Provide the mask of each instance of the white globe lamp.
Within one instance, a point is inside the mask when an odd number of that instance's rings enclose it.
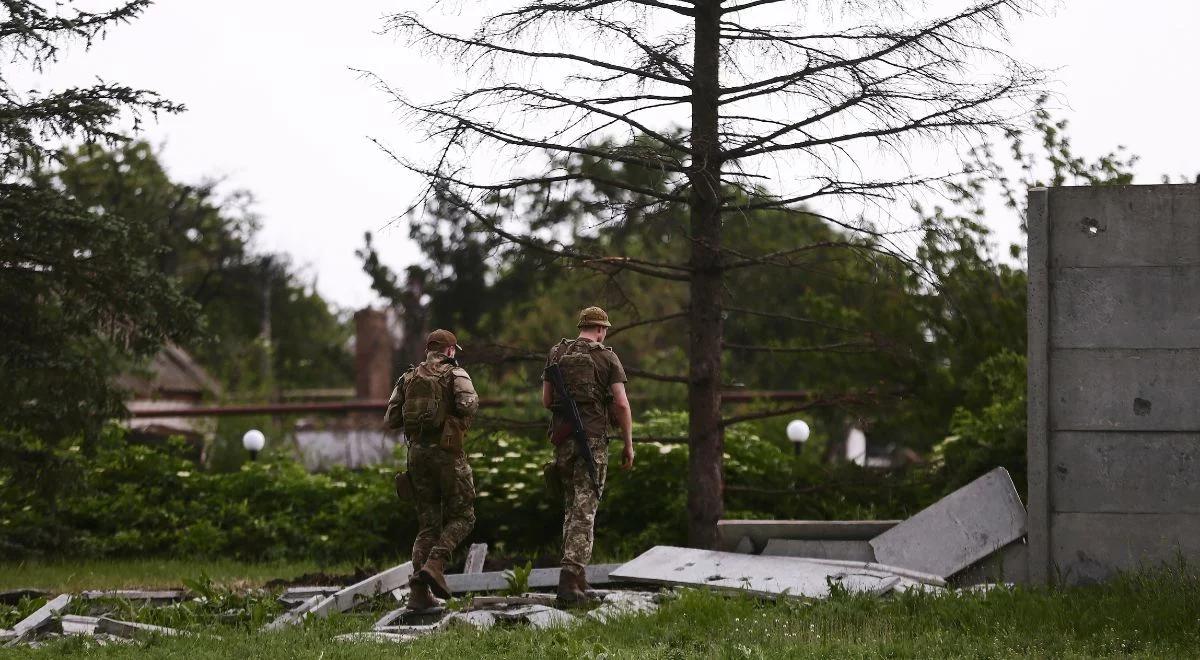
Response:
[[[786,428],[786,432],[788,439],[792,442],[797,454],[799,454],[802,446],[810,436],[810,429],[807,423],[802,420],[797,419],[789,422]]]
[[[256,429],[251,429],[244,434],[242,440],[243,446],[250,454],[251,460],[255,460],[258,453],[262,450],[265,445],[265,435],[260,431]]]

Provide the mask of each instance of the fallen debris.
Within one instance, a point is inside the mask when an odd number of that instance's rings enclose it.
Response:
[[[347,611],[362,601],[397,589],[408,582],[413,573],[412,562],[406,562],[327,596],[316,605],[306,612],[306,616],[326,617],[330,613]]]
[[[63,633],[69,635],[94,635],[99,621],[98,617],[74,615],[67,614],[60,617],[60,621]]]
[[[816,598],[827,598],[833,585],[839,585],[847,591],[883,595],[897,586],[918,582],[912,578],[884,568],[868,568],[866,564],[855,566],[842,566],[831,560],[810,560],[797,558],[761,556],[666,546],[657,546],[611,572],[612,577],[631,581],[678,586],[691,586],[736,591],[765,596],[800,596]]]
[[[526,593],[520,596],[477,596],[472,598],[469,608],[473,609],[530,605],[537,605],[554,606],[557,597],[553,594]]]
[[[107,617],[99,617],[94,631],[104,633],[127,639],[135,639],[140,636],[151,635],[195,637],[195,633],[166,627],[140,623],[115,620]]]
[[[444,576],[451,592],[457,594],[474,592],[478,593],[503,590],[509,588],[505,572],[489,572],[474,574],[453,574]],[[559,579],[559,568],[541,568],[532,570],[529,576],[528,586],[535,589],[556,587]],[[608,584],[612,582],[610,572],[621,564],[601,564],[586,567],[586,580],[593,585]]]
[[[13,635],[7,643],[8,646],[13,646],[39,635],[53,631],[62,632],[57,616],[70,602],[73,598],[68,594],[61,594],[46,603],[37,610],[15,625],[12,630]]]
[[[118,599],[155,605],[167,604],[184,600],[191,596],[188,592],[181,590],[90,590],[82,592],[81,597],[88,600],[105,599]]]
[[[542,629],[567,626],[578,621],[573,615],[558,609],[541,605],[529,605],[507,610],[499,610],[492,612],[497,621],[514,622],[524,622],[536,629]]]
[[[482,573],[488,550],[488,545],[485,543],[476,543],[471,545],[467,553],[466,559],[463,571],[464,574],[475,574]]]
[[[878,560],[887,564],[917,570],[947,578],[1025,535],[1026,512],[1010,476],[1004,468],[996,468],[982,477],[959,489],[870,541]]]
[[[862,540],[812,540],[790,539],[769,539],[761,554],[768,556],[782,556],[819,559],[848,560],[866,562],[875,562],[874,552],[868,541]]]
[[[294,606],[301,604],[314,596],[319,596],[323,598],[334,594],[342,588],[340,587],[332,586],[302,586],[288,588],[278,599],[282,604]]]
[[[719,520],[717,524],[718,548],[724,551],[735,551],[745,537],[753,544],[752,552],[761,551],[771,539],[828,540],[870,540],[897,525],[900,521],[895,520],[871,521],[758,520]]]
[[[650,613],[658,609],[659,595],[655,594],[642,592],[612,592],[604,595],[601,606],[587,613],[588,617],[604,623],[616,618],[629,615]]]
[[[458,625],[464,625],[479,629],[484,629],[491,628],[496,622],[496,616],[494,612],[483,610],[459,612],[451,613],[443,620],[445,626]]]
[[[325,597],[318,595],[314,595],[294,609],[280,615],[273,621],[263,626],[262,631],[278,630],[291,625],[296,625],[302,622],[309,611],[323,601]]]

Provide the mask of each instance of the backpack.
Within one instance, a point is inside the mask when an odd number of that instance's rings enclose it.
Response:
[[[404,378],[404,398],[401,414],[402,425],[406,436],[411,439],[418,439],[433,433],[440,434],[452,406],[449,377],[452,373],[453,366],[449,364],[433,364],[426,362],[409,371]]]
[[[563,379],[569,394],[578,406],[602,404],[605,398],[595,364],[590,352],[601,348],[600,344],[584,340],[575,340],[566,344],[566,348],[552,362],[558,364],[563,374]]]

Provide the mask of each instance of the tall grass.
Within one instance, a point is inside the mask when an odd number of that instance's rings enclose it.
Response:
[[[398,647],[390,644],[347,644],[331,641],[340,632],[368,630],[378,612],[342,615],[276,634],[260,634],[249,625],[196,625],[194,630],[221,635],[222,639],[155,639],[145,642],[144,653],[152,657],[225,658],[321,657],[325,658],[404,657],[459,658],[486,657],[552,658],[766,658],[1117,657],[1200,657],[1200,580],[1171,570],[1123,577],[1105,585],[1078,588],[994,590],[986,593],[904,594],[882,599],[842,594],[825,601],[782,599],[771,601],[687,589],[653,614],[627,617],[604,625],[587,619],[568,629],[537,631],[522,627],[448,631]],[[15,656],[124,656],[130,648],[97,648],[81,638],[53,642],[43,650],[13,650]],[[389,606],[380,600],[375,609]]]

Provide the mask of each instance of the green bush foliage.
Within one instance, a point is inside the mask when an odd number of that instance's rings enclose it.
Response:
[[[309,559],[325,563],[389,560],[406,555],[417,529],[414,510],[394,497],[392,465],[357,471],[340,468],[312,475],[287,455],[270,453],[231,472],[206,471],[197,466],[181,441],[155,445],[129,443],[120,429],[110,428],[90,456],[78,444],[46,445],[27,435],[8,433],[4,442],[53,465],[60,487],[55,497],[43,497],[31,486],[41,476],[23,473],[12,463],[0,464],[0,553],[8,557],[226,557],[251,561]],[[820,464],[814,455],[796,455],[785,439],[763,439],[749,428],[731,427],[726,439],[729,516],[771,519],[775,517],[827,518],[901,515],[924,503],[932,490],[921,473],[876,473],[852,465],[837,467]],[[496,431],[472,436],[467,449],[475,472],[478,522],[469,540],[488,542],[497,554],[555,554],[561,533],[561,506],[548,497],[541,470],[552,454],[547,441]],[[637,466],[628,472],[618,469],[620,443],[613,443],[609,478],[597,523],[597,558],[627,556],[657,544],[685,541],[686,445],[638,444]],[[658,436],[679,436],[687,422],[685,413],[651,411],[637,433]]]

